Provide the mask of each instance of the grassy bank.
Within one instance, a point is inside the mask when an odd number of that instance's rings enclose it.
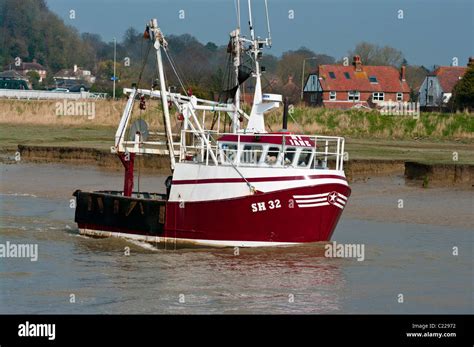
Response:
[[[337,135],[346,136],[346,147],[351,159],[409,160],[430,163],[453,163],[474,164],[474,116],[463,114],[450,115],[438,114],[422,114],[418,120],[405,116],[384,116],[374,112],[356,111],[340,111],[310,108],[295,108],[292,116],[295,121],[290,120],[289,130],[314,134]],[[104,149],[108,150],[113,143],[116,128],[126,101],[95,101],[95,117],[89,120],[87,116],[66,116],[56,115],[56,101],[30,101],[0,100],[0,148],[9,151],[14,150],[18,144],[48,146],[82,147]],[[155,129],[162,127],[158,101],[148,102],[146,112],[136,109],[135,118],[142,117]],[[281,110],[275,110],[267,117],[267,122],[273,132],[281,128]],[[178,125],[173,111],[173,129],[177,131]],[[458,161],[453,161],[453,152],[457,153]]]
[[[337,134],[357,138],[392,139],[412,139],[427,138],[433,140],[455,140],[470,141],[474,140],[474,114],[456,114],[422,113],[417,119],[411,116],[383,115],[376,111],[351,110],[345,111],[320,108],[298,107],[293,110],[290,120],[293,120],[292,129],[307,133],[331,135]],[[281,118],[281,113],[277,111],[272,113],[269,118],[269,124],[278,126]]]
[[[458,140],[468,142],[474,140],[474,114],[456,114],[422,113],[418,119],[408,116],[396,116],[382,115],[375,111],[350,110],[346,111],[304,107],[295,107],[291,115],[289,127],[291,131],[313,134],[338,135],[356,138],[397,139],[411,139],[428,138],[432,140]],[[126,99],[114,101],[103,100],[93,101],[95,114],[93,120],[85,116],[71,116],[57,115],[57,101],[34,101],[0,100],[0,123],[19,124],[40,124],[52,126],[67,125],[94,127],[108,126],[117,127]],[[160,105],[158,101],[154,100],[147,103],[147,110],[143,111],[138,109],[138,104],[135,105],[134,117],[144,118],[152,127],[160,127],[162,123]],[[267,125],[274,131],[280,129],[282,108],[272,111],[267,117]],[[171,114],[174,122],[176,110],[172,109]],[[210,124],[212,116],[208,113],[207,119]]]

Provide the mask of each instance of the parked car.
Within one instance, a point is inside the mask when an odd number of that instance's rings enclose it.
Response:
[[[69,88],[68,88],[70,92],[78,92],[89,91],[89,88],[87,86],[83,85],[75,85],[73,86]]]
[[[69,92],[69,90],[65,88],[55,88],[50,91],[54,92]]]
[[[0,80],[0,89],[12,89],[25,90],[29,90],[28,84],[23,80]]]

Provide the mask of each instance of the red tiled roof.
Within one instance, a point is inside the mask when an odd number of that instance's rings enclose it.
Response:
[[[46,70],[46,68],[40,64],[36,62],[24,62],[17,66],[15,64],[11,64],[11,68],[18,71],[32,70],[36,70],[40,71],[41,70]]]
[[[466,67],[459,67],[443,66],[437,68],[433,73],[433,75],[437,76],[440,84],[443,90],[443,92],[448,93],[452,92],[454,87],[465,73],[467,69]]]
[[[319,76],[321,85],[324,91],[347,91],[356,90],[362,92],[400,92],[409,93],[410,89],[406,81],[401,81],[400,76],[400,71],[393,67],[389,66],[362,66],[362,71],[357,72],[353,65],[348,66],[338,65],[319,65]],[[375,76],[378,83],[372,83],[368,80],[370,76]],[[335,78],[331,78],[329,74],[331,72],[335,74]],[[349,74],[349,79],[345,78],[345,73]]]
[[[29,62],[27,63],[23,63],[23,70],[46,70],[46,68],[40,64],[35,62]]]

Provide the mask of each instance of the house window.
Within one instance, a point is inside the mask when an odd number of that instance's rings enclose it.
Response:
[[[348,94],[348,100],[351,101],[359,101],[360,99],[360,92],[358,91],[349,91]]]
[[[370,76],[369,79],[370,83],[378,83],[376,76]]]
[[[330,73],[329,71],[329,75],[331,79],[335,79],[336,78],[335,73],[331,71]]]
[[[375,101],[384,101],[384,93],[382,92],[375,92],[374,91],[372,100]]]
[[[432,95],[429,95],[428,98],[428,104],[431,105],[434,103],[434,99]]]
[[[337,94],[335,91],[330,91],[329,94],[329,100],[336,100]]]
[[[311,93],[313,94],[310,94],[310,102],[312,103],[316,103],[317,101],[317,95],[315,93]]]
[[[346,79],[350,79],[350,75],[349,72],[344,72],[344,75]]]
[[[401,92],[397,93],[397,97],[396,95],[397,101],[403,101],[403,93],[402,94]]]

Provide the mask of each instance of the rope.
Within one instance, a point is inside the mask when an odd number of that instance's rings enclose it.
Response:
[[[255,193],[256,191],[255,187],[248,181],[245,177],[238,169],[225,153],[223,153],[226,160],[230,163],[232,167],[239,175],[245,182],[249,188],[252,193]],[[209,137],[212,141],[216,142],[216,141],[212,135],[210,134],[209,133]],[[238,150],[237,151],[238,153]]]
[[[141,82],[142,77],[146,63],[148,59],[149,53],[152,46],[151,43],[148,47],[145,58],[144,59],[142,63],[142,64],[139,76],[137,83],[137,91],[139,88],[139,86]]]

